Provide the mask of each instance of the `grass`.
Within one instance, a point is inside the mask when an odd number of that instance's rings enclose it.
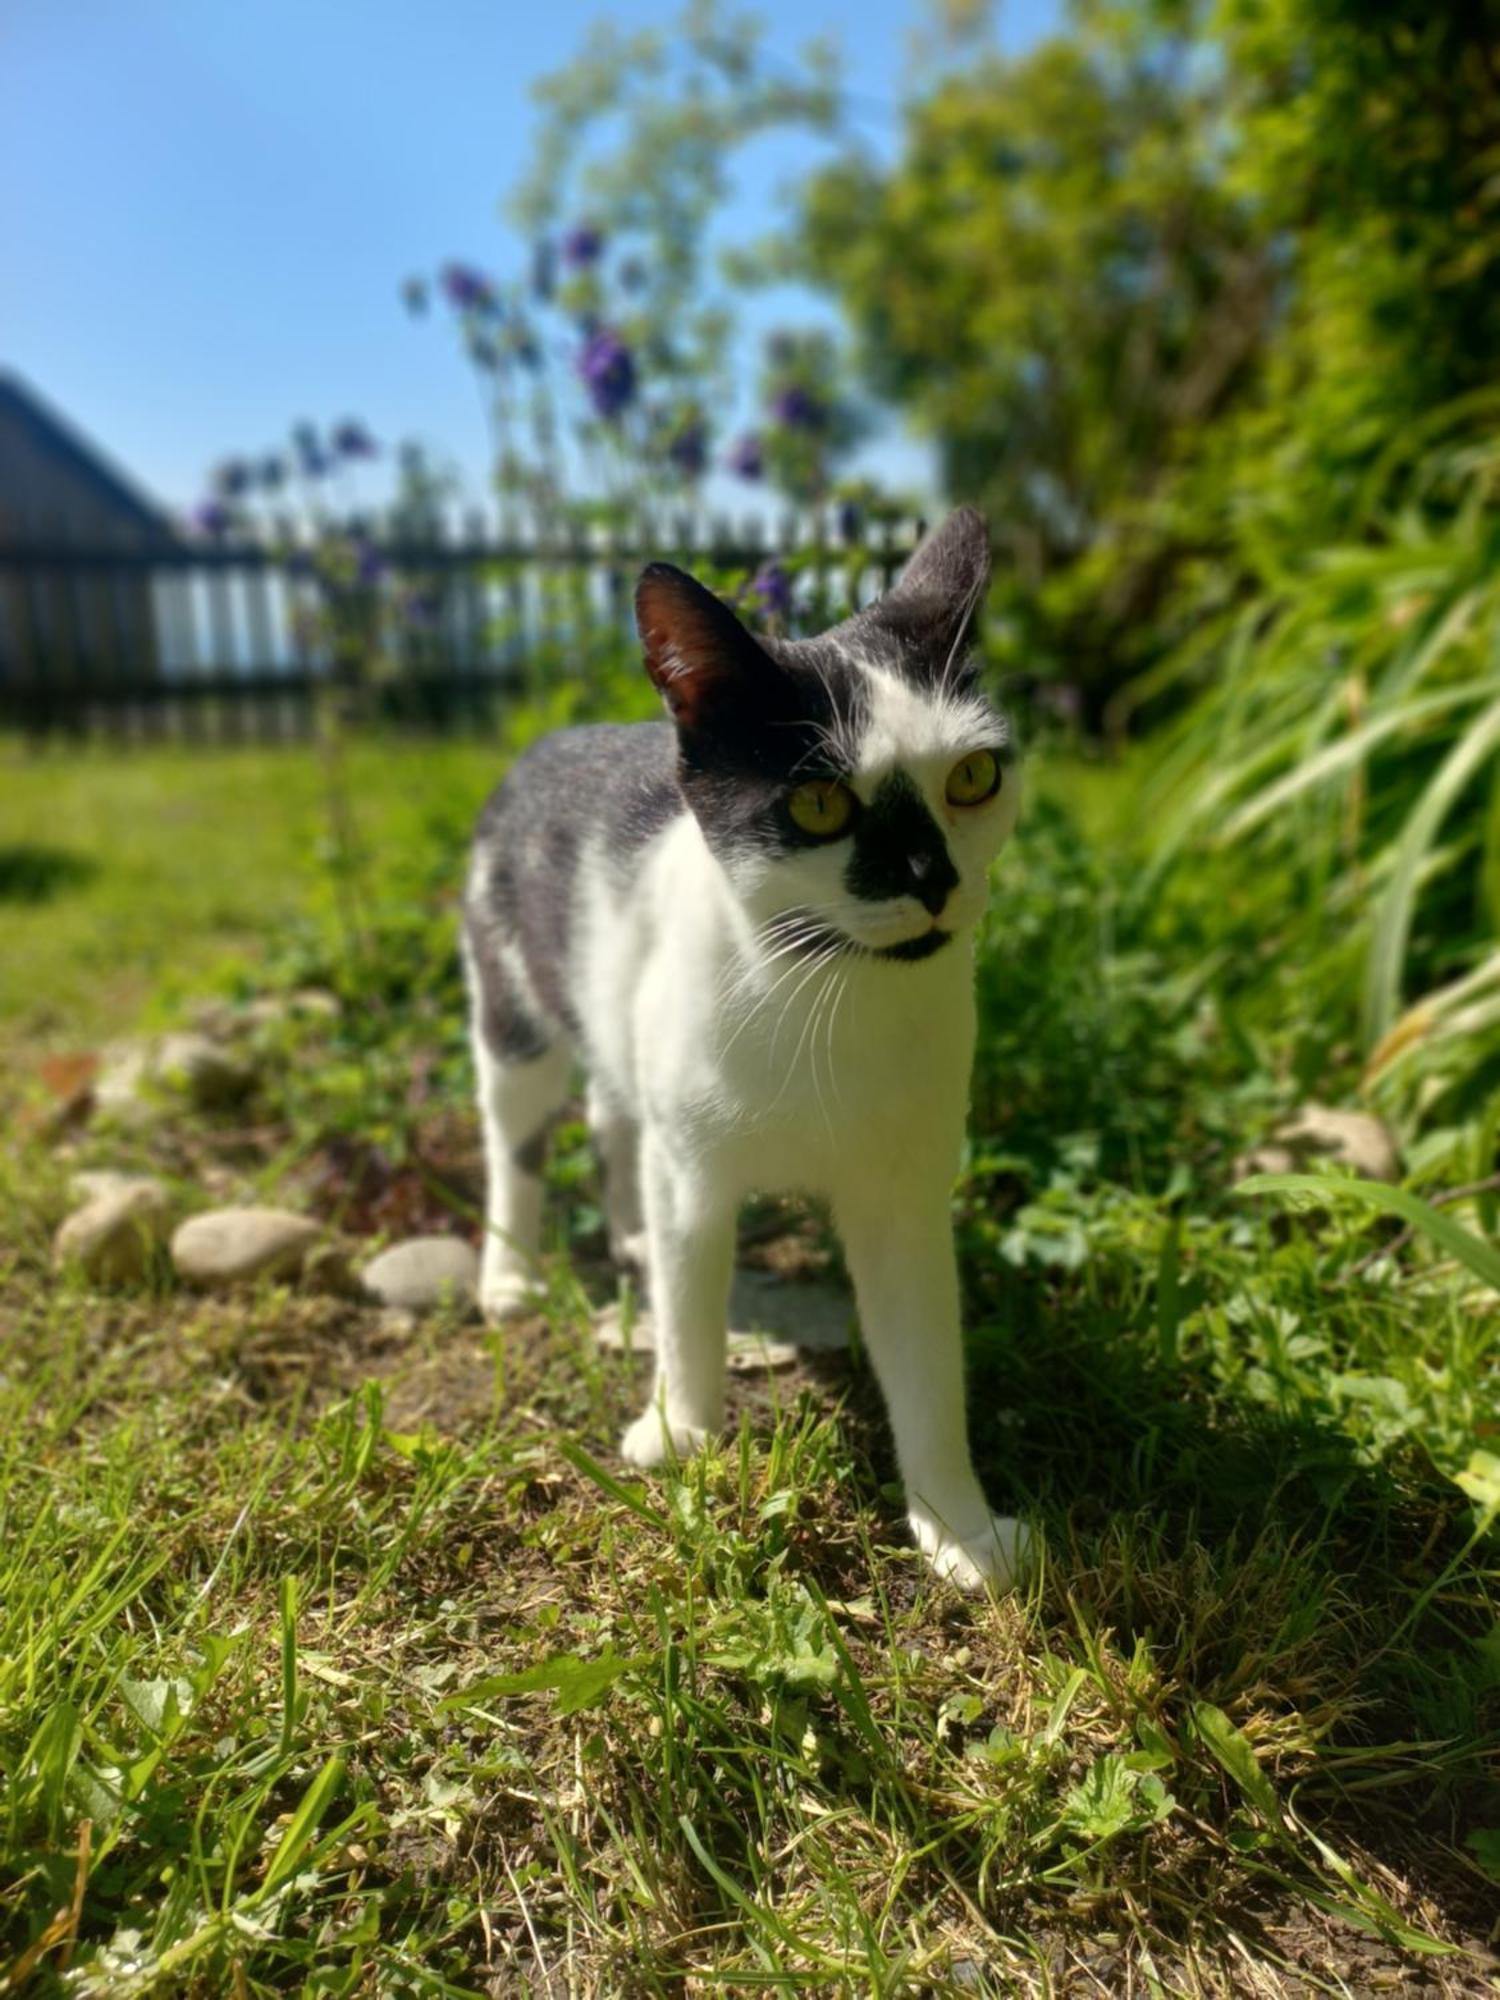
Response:
[[[36,1044],[102,1037],[141,1018],[166,1018],[183,997],[224,974],[226,957],[244,959],[250,976],[267,943],[291,922],[328,913],[336,900],[323,769],[313,754],[248,749],[225,755],[180,748],[142,750],[126,757],[95,750],[28,752],[0,738],[0,905],[7,947],[0,957],[0,1035]],[[352,749],[347,784],[353,798],[378,801],[378,812],[364,815],[365,835],[377,844],[383,883],[394,898],[410,886],[410,856],[427,862],[445,833],[462,842],[462,816],[493,780],[495,753],[479,743]]]
[[[635,1361],[596,1350],[587,1325],[599,1237],[587,1141],[569,1124],[554,1154],[555,1289],[545,1314],[497,1335],[447,1317],[398,1325],[350,1301],[277,1289],[220,1301],[153,1287],[102,1295],[48,1266],[72,1165],[153,1164],[187,1189],[240,1190],[321,1212],[358,1237],[469,1215],[479,1182],[448,925],[464,827],[496,761],[477,745],[426,753],[365,745],[352,764],[361,861],[329,882],[316,766],[296,752],[11,761],[0,847],[63,854],[27,875],[3,991],[12,1080],[0,1196],[0,1990],[95,1994],[1260,1994],[1487,1993],[1500,1844],[1500,1622],[1496,1622],[1494,1294],[1448,1243],[1395,1238],[1332,1190],[1312,1222],[1228,1189],[1228,1161],[1301,1086],[1279,1049],[1235,1033],[1165,914],[1123,935],[1115,810],[1073,770],[1054,770],[1002,874],[980,978],[986,1025],[971,1162],[959,1193],[978,1457],[995,1502],[1035,1513],[1049,1562],[1025,1597],[970,1603],[930,1578],[904,1544],[878,1395],[857,1353],[737,1384],[727,1439],[671,1481],[627,1478],[612,1443],[640,1391]],[[266,1030],[254,1115],[44,1136],[37,1059],[174,1011],[185,995],[313,980],[343,992],[344,1016]],[[781,1249],[822,1258],[818,1221],[788,1217]]]

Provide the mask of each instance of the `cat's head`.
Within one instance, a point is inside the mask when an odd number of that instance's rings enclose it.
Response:
[[[908,963],[929,957],[983,912],[987,870],[1016,821],[1017,783],[1007,726],[981,693],[966,641],[990,571],[986,528],[976,511],[960,508],[923,542],[887,595],[814,640],[755,639],[727,606],[680,569],[655,563],[641,577],[635,604],[646,665],[677,729],[681,787],[710,847],[757,921],[803,922],[808,944],[839,941],[873,955]]]

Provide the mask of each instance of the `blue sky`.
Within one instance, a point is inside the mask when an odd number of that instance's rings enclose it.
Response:
[[[499,208],[529,156],[532,80],[567,61],[601,12],[627,27],[668,24],[677,9],[647,0],[503,0],[402,0],[256,0],[8,0],[0,24],[5,111],[0,128],[0,366],[17,370],[161,500],[183,507],[197,498],[207,467],[228,452],[274,449],[295,420],[359,416],[384,440],[416,435],[462,471],[477,498],[483,489],[483,442],[472,379],[443,327],[409,320],[396,300],[401,277],[458,255],[500,269],[516,267],[522,248]],[[791,55],[814,33],[835,39],[870,143],[890,149],[921,0],[767,0],[756,8],[773,49]],[[731,220],[752,235],[778,215],[783,188],[813,157],[785,140],[745,158]],[[1056,24],[1059,0],[1001,0],[1002,40],[1018,48]],[[873,462],[898,478],[921,480],[925,455],[891,434],[870,448]]]

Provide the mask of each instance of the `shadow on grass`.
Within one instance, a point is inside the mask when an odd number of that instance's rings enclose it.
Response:
[[[1170,1711],[1184,1717],[1193,1702],[1268,1718],[1290,1748],[1282,1797],[1295,1795],[1297,1815],[1344,1854],[1363,1852],[1421,1894],[1485,1957],[1495,1893],[1461,1857],[1468,1833],[1499,1824],[1500,1659],[1483,1547],[1464,1557],[1472,1512],[1457,1490],[1416,1460],[1372,1461],[1335,1425],[1228,1393],[1189,1363],[1165,1363],[1123,1309],[1112,1315],[1018,1273],[991,1302],[993,1320],[970,1338],[969,1407],[976,1462],[996,1511],[1038,1515],[1048,1537],[1050,1573],[1045,1622],[1107,1641],[1124,1661],[1143,1643]],[[845,1400],[845,1428],[880,1483],[897,1476],[883,1406],[870,1368],[813,1357],[812,1375]],[[1255,1895],[1249,1876],[1234,1894]],[[1242,1931],[1254,1913],[1235,1910]]]
[[[50,901],[65,891],[79,887],[91,880],[98,873],[98,863],[91,858],[69,850],[39,843],[0,846],[0,903],[36,905]]]

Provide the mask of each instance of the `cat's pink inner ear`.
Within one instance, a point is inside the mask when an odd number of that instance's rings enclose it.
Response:
[[[636,591],[636,616],[648,674],[663,696],[675,722],[690,729],[699,721],[715,687],[731,669],[728,654],[734,623],[732,615],[696,581],[668,564],[654,564],[643,573]]]

